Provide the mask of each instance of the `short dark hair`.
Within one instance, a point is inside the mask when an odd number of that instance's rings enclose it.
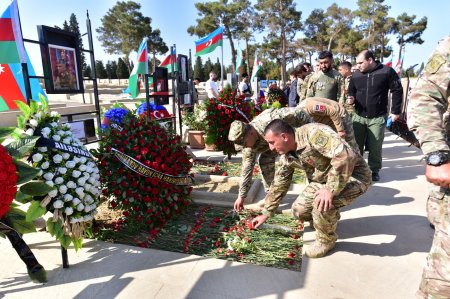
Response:
[[[328,58],[333,59],[333,54],[329,51],[325,51],[327,50],[320,52],[318,58],[319,59],[323,59]]]
[[[266,135],[268,131],[272,131],[275,135],[278,135],[282,133],[286,133],[289,134],[294,135],[295,132],[293,127],[291,126],[286,122],[280,119],[274,119],[276,120],[272,120],[266,127],[264,131],[264,135]]]
[[[198,77],[194,78],[194,81],[197,80],[200,82],[201,82],[201,79]]]
[[[305,68],[306,63],[301,63],[303,64],[297,65],[296,70],[298,73],[305,72],[307,71],[306,66]]]
[[[312,67],[310,63],[306,62],[305,61],[302,65],[305,67],[306,66],[310,68]]]
[[[373,52],[369,50],[365,50],[363,51],[362,52],[362,53],[364,57],[365,60],[368,60],[370,58],[375,61],[375,57]]]
[[[346,61],[343,61],[338,65],[341,66],[350,70],[352,68],[352,64],[350,62]]]
[[[248,73],[246,73],[246,72],[242,74],[241,77],[244,78],[249,76]]]
[[[298,71],[294,69],[294,71],[293,69],[290,73],[290,75],[292,75],[296,77],[298,76]]]

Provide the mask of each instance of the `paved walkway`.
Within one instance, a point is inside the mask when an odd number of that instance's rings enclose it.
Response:
[[[384,167],[381,172],[381,181],[373,185],[367,193],[344,211],[338,227],[339,241],[336,248],[327,257],[320,259],[304,258],[301,273],[202,257],[88,240],[81,251],[69,250],[70,269],[62,269],[59,245],[46,233],[28,234],[25,238],[38,259],[47,269],[49,282],[45,285],[30,283],[24,265],[15,253],[7,240],[0,239],[0,298],[170,298],[274,298],[278,299],[297,298],[347,298],[413,298],[419,283],[423,266],[432,241],[433,233],[426,218],[425,205],[427,189],[419,152],[388,133],[384,145]],[[304,238],[306,245],[314,239],[313,233],[307,226]]]

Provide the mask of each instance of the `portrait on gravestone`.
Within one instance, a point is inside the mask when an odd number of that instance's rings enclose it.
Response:
[[[55,90],[78,90],[79,88],[78,72],[75,53],[75,49],[67,47],[58,46],[49,44],[50,63],[51,67],[51,73]]]

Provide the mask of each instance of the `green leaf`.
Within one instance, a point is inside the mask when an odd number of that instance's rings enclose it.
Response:
[[[31,113],[32,115],[36,113],[38,111],[39,107],[38,103],[36,101],[32,100],[30,102]]]
[[[23,211],[17,208],[11,208],[5,216],[8,220],[9,223],[11,223],[13,228],[21,234],[36,232],[36,228],[33,223],[34,222],[30,222],[26,221],[26,213]]]
[[[37,141],[40,137],[38,136],[28,136],[28,137],[20,139],[21,140],[14,141],[7,145],[5,148],[10,155],[17,158],[21,158],[30,153],[34,147]]]
[[[16,159],[14,159],[14,162],[19,176],[17,184],[22,184],[27,182],[35,178],[39,172],[39,169],[37,169],[33,167],[26,163]]]
[[[49,232],[51,236],[54,236],[55,234],[54,230],[55,224],[57,222],[53,222],[53,220],[54,219],[51,218],[47,219],[46,224],[47,231]]]
[[[63,236],[64,232],[62,222],[59,218],[57,222],[53,222],[53,218],[49,218],[47,221],[47,230],[53,237],[54,235],[56,239],[60,239]]]
[[[39,94],[39,99],[41,103],[43,111],[48,111],[48,102],[45,96],[41,94]]]
[[[20,191],[26,194],[34,196],[41,196],[45,195],[55,188],[51,187],[45,183],[40,181],[32,181],[25,184],[20,187]]]
[[[46,209],[42,207],[41,206],[39,201],[33,201],[27,211],[26,216],[26,221],[30,222],[44,215],[46,211]]]
[[[15,127],[0,127],[0,138],[4,138],[10,136],[8,135],[12,134],[15,129]]]
[[[25,103],[21,101],[15,100],[17,101],[14,101],[18,107],[25,117],[26,119],[30,118],[31,114],[31,108]]]
[[[19,115],[17,118],[18,127],[22,129],[26,128],[25,127],[25,117],[23,115]]]
[[[77,251],[82,248],[83,238],[79,237],[81,238],[77,239],[72,238],[72,239],[74,246],[75,250]]]
[[[33,196],[22,193],[19,189],[16,193],[15,198],[16,201],[21,203],[24,204],[30,202],[33,198]]]
[[[71,237],[67,235],[62,235],[61,238],[58,239],[63,247],[67,250],[69,246],[72,241]]]

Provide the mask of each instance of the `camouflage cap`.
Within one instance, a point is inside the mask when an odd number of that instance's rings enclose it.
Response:
[[[228,138],[229,140],[235,143],[235,145],[243,145],[244,143],[244,139],[246,135],[250,128],[250,125],[241,121],[237,120],[234,120],[231,125],[229,131]]]

